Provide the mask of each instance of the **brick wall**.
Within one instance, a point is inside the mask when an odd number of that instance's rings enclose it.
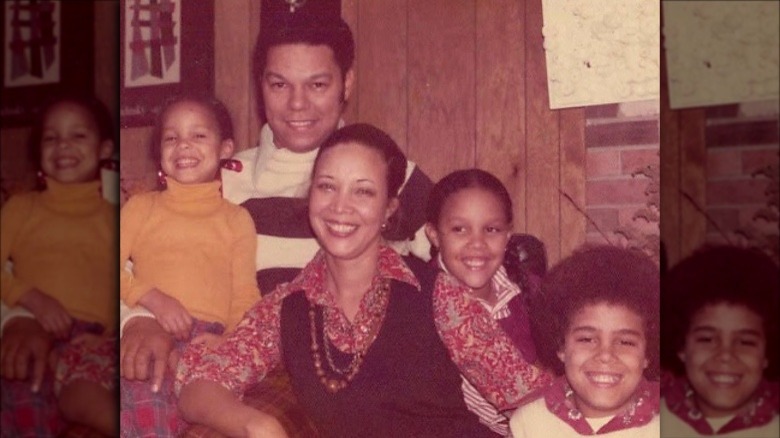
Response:
[[[644,101],[588,107],[585,111],[586,123],[586,202],[585,209],[590,219],[587,229],[587,243],[608,243],[639,248],[657,259],[659,236],[659,107],[658,101]]]
[[[706,185],[706,211],[709,218],[706,238],[708,243],[721,243],[728,242],[762,248],[778,259],[778,172],[780,164],[779,122],[778,100],[728,105],[709,108],[705,113],[706,121],[705,141],[707,146]]]

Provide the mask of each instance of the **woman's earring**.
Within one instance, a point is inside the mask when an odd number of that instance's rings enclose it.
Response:
[[[381,231],[386,231],[387,229],[387,222],[384,222],[381,226]]]

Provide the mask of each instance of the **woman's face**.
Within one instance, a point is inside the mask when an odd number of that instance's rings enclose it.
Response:
[[[502,264],[509,236],[510,227],[502,204],[496,195],[482,188],[473,187],[460,190],[450,195],[442,206],[438,224],[426,224],[426,233],[431,241],[439,250],[444,264],[449,272],[464,284],[470,287],[477,296],[487,300],[491,293],[491,279]]]
[[[98,127],[90,112],[79,104],[72,102],[64,101],[53,106],[47,111],[42,126],[41,149],[41,167],[46,175],[61,183],[77,183],[90,181],[98,177],[99,160],[110,158],[113,147],[112,141],[101,141]]]
[[[599,303],[585,306],[574,315],[565,336],[564,347],[557,355],[564,364],[566,377],[574,392],[574,397],[580,411],[587,417],[597,418],[617,414],[628,407],[643,377],[644,369],[649,365],[646,356],[646,338],[643,321],[640,315],[625,306],[606,303]]]
[[[766,340],[761,316],[744,306],[725,303],[719,303],[701,308],[693,317],[685,341],[684,349],[678,355],[685,365],[687,376],[695,392],[700,409],[706,416],[715,417],[730,415],[737,413],[751,400],[762,378],[764,369],[769,365],[766,356]]]
[[[318,161],[313,176],[309,200],[309,217],[312,228],[321,246],[329,256],[339,259],[348,260],[364,257],[376,257],[381,239],[381,228],[397,207],[398,201],[394,197],[391,201],[387,195],[387,166],[379,152],[357,143],[343,143],[335,146],[324,152]]]

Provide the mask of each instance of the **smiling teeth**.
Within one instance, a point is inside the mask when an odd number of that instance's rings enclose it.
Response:
[[[346,234],[351,232],[355,230],[357,227],[353,225],[339,224],[328,224],[329,228],[338,233],[342,234]]]
[[[74,158],[60,158],[55,161],[57,162],[56,163],[57,167],[70,167],[75,166],[78,162],[78,160]]]
[[[477,269],[481,268],[485,266],[486,262],[485,260],[471,259],[467,260],[464,260],[463,263],[468,267],[472,269]]]
[[[739,377],[735,375],[729,374],[711,374],[710,376],[711,380],[717,383],[729,384],[733,384],[739,382]]]
[[[177,167],[194,167],[200,161],[194,158],[182,158],[175,161]]]
[[[591,380],[597,383],[601,383],[610,384],[615,383],[619,381],[619,377],[614,375],[604,374],[591,374],[590,376]]]
[[[307,127],[313,124],[313,122],[311,121],[291,121],[287,123],[293,127],[300,128]]]

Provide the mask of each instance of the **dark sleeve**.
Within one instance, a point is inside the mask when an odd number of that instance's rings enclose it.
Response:
[[[420,283],[422,291],[430,294],[432,292],[439,270],[435,263],[426,262],[412,255],[407,256],[403,256],[402,259],[410,269]]]

